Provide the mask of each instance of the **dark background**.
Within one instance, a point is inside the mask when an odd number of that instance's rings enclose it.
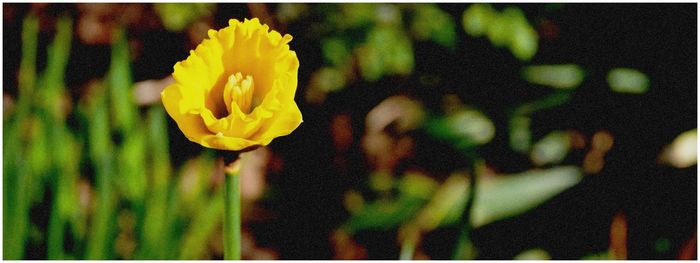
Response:
[[[567,4],[553,11],[544,4],[508,4],[520,7],[532,22],[543,16],[558,27],[558,38],[541,38],[538,51],[531,64],[580,64],[586,71],[586,78],[567,105],[536,113],[533,118],[533,136],[541,136],[553,129],[575,128],[588,136],[603,128],[615,136],[614,146],[606,157],[606,166],[600,174],[585,177],[581,183],[527,213],[475,229],[473,240],[481,259],[509,259],[525,249],[542,247],[556,259],[577,259],[608,247],[610,219],[616,213],[623,210],[628,221],[628,255],[630,259],[675,258],[680,245],[697,233],[697,168],[673,169],[658,165],[656,160],[661,148],[682,132],[697,127],[697,9],[695,4]],[[414,43],[416,71],[438,75],[442,85],[428,89],[418,86],[415,77],[399,78],[387,77],[373,83],[361,81],[329,96],[325,103],[317,105],[298,100],[305,121],[293,134],[275,140],[271,147],[284,161],[284,169],[268,178],[270,184],[275,186],[279,197],[262,205],[279,213],[279,221],[251,225],[260,245],[276,249],[283,259],[321,259],[334,257],[328,234],[348,217],[342,205],[343,192],[361,184],[369,171],[359,144],[364,127],[364,116],[381,100],[395,94],[409,94],[419,98],[428,108],[437,109],[442,95],[449,92],[457,93],[465,103],[474,105],[490,116],[496,126],[496,137],[478,152],[501,172],[517,172],[530,168],[526,157],[508,150],[507,115],[512,106],[541,97],[549,91],[542,87],[533,88],[518,75],[502,73],[519,70],[524,64],[503,49],[496,49],[484,38],[475,39],[463,33],[460,26],[455,52],[429,42]],[[134,81],[161,78],[171,73],[173,64],[188,55],[184,33],[174,33],[161,29],[129,32],[129,37],[143,40],[143,54],[132,61]],[[66,81],[74,97],[80,97],[80,87],[90,79],[104,75],[109,65],[109,45],[86,45],[74,40]],[[3,93],[16,94],[16,72],[19,64],[21,20],[30,5],[4,4]],[[324,63],[315,36],[305,36],[305,30],[313,19],[288,25],[287,32],[295,36],[292,45],[301,62],[298,98],[303,94],[311,73]],[[650,92],[633,96],[611,92],[605,82],[605,74],[614,67],[632,67],[646,73],[651,79]],[[330,119],[341,113],[351,115],[353,140],[346,171],[334,166],[334,148],[330,132]],[[418,136],[418,159],[435,174],[464,165],[457,155],[435,154],[450,150],[429,138]],[[381,242],[395,239],[396,232],[364,232],[357,235],[357,242],[366,247],[370,258],[397,258],[399,248],[394,242]],[[452,250],[443,245],[456,239],[456,230],[444,228],[430,233],[424,240],[425,251],[434,259],[448,259]],[[173,121],[169,120],[173,162],[178,165],[201,151],[200,147],[186,140]],[[245,5],[219,3],[215,20],[216,26],[223,26],[230,17],[250,17]],[[459,20],[468,4],[439,4],[441,8]],[[670,239],[673,247],[664,253],[654,249],[660,238]],[[73,5],[51,5],[49,12],[75,12]],[[40,47],[46,45],[53,33],[41,31]],[[580,163],[581,156],[572,155],[564,163]],[[269,4],[270,10],[275,10],[276,4]],[[506,5],[496,4],[497,10]]]

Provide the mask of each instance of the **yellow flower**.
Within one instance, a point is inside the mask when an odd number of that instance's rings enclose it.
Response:
[[[289,34],[282,35],[254,19],[241,22],[235,19],[229,20],[229,26],[217,31],[209,30],[208,34],[209,38],[200,43],[187,59],[175,64],[173,76],[176,82],[162,91],[161,97],[166,110],[189,140],[210,148],[226,150],[239,150],[268,144],[276,137],[287,135],[297,128],[302,121],[302,116],[294,100],[297,84],[297,77],[299,62],[294,51],[290,51],[288,43],[293,39]]]

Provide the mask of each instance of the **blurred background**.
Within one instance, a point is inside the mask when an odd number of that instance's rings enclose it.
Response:
[[[185,58],[206,36],[207,29],[227,26],[227,20],[257,17],[277,31],[293,35],[291,45],[300,59],[299,82],[296,98],[305,120],[295,132],[242,157],[243,259],[697,259],[697,8],[695,4],[302,4],[184,4],[3,4],[3,259],[222,259],[223,172],[217,169],[215,153],[187,140],[164,111],[158,93],[172,81],[173,64]]]

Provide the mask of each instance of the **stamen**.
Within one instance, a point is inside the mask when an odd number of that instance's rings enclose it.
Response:
[[[247,114],[251,111],[253,104],[254,82],[251,75],[246,75],[244,79],[243,75],[239,72],[230,75],[224,88],[223,97],[224,102],[229,113],[232,113],[232,103],[235,103],[243,113]]]

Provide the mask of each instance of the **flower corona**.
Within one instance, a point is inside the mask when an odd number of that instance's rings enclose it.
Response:
[[[166,110],[187,138],[206,147],[224,150],[241,150],[269,144],[276,137],[288,135],[302,123],[302,116],[294,100],[298,79],[299,62],[295,52],[290,49],[288,44],[293,38],[288,34],[282,35],[254,19],[241,21],[234,19],[229,20],[229,26],[219,30],[208,30],[208,38],[197,46],[186,59],[175,64],[173,76],[176,81],[162,91],[161,97]]]

